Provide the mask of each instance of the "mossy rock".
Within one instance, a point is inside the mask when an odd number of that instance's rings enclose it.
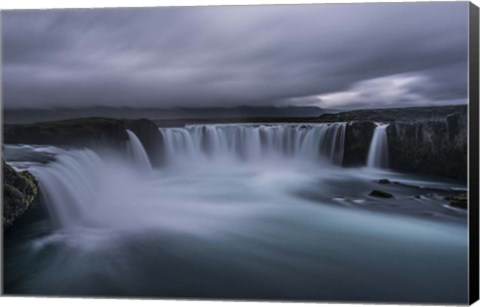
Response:
[[[454,196],[446,197],[447,198],[445,199],[450,201],[449,205],[455,207],[463,209],[467,209],[468,205],[468,193],[462,193],[464,194],[459,194]]]
[[[4,174],[3,183],[3,222],[4,228],[11,226],[17,219],[25,213],[25,211],[37,201],[39,189],[38,188],[38,182],[34,176],[27,171],[17,172],[9,165],[3,161],[3,176]]]

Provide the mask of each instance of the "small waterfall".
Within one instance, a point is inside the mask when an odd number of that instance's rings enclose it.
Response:
[[[367,163],[367,167],[380,168],[388,168],[389,164],[388,143],[387,132],[387,128],[390,124],[378,124],[377,122],[373,135],[368,154]]]
[[[54,161],[44,166],[33,167],[29,170],[39,179],[39,183],[43,198],[49,206],[49,210],[55,223],[61,227],[66,227],[81,224],[85,222],[85,218],[92,209],[90,206],[94,203],[96,196],[96,188],[99,184],[99,174],[104,174],[107,172],[103,161],[97,154],[90,150],[86,149],[84,150],[75,150],[67,152],[59,152]]]
[[[212,125],[193,125],[182,128],[159,128],[164,138],[167,160],[173,163],[180,160],[185,159],[192,161],[232,159],[248,161],[256,161],[273,157],[289,157],[305,161],[316,161],[320,159],[324,159],[334,164],[341,164],[343,160],[346,123],[329,123],[327,124],[279,124],[269,125],[265,124],[253,125],[238,124]]]
[[[126,131],[129,137],[129,151],[132,158],[135,164],[135,165],[144,170],[150,170],[151,168],[151,164],[147,154],[141,142],[136,135],[132,131],[127,129]]]

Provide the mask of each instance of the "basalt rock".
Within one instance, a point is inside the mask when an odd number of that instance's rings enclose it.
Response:
[[[465,181],[467,177],[467,143],[468,139],[467,128],[467,116],[466,111],[460,110],[441,119],[409,122],[398,122],[390,125],[387,130],[391,168],[399,171],[446,177]]]
[[[345,144],[343,166],[358,166],[365,165],[367,158],[369,148],[375,126],[374,122],[356,121],[347,124],[346,128],[345,137]]]
[[[108,148],[120,151],[124,150],[128,137],[126,129],[132,130],[140,140],[145,148],[153,166],[157,166],[161,164],[163,155],[163,138],[156,125],[151,121],[146,119],[130,120],[125,120],[105,118],[82,118],[76,119],[37,123],[31,124],[13,124],[4,126],[4,143],[9,144],[34,144],[41,145],[78,146],[96,149]]]
[[[378,190],[373,190],[369,195],[374,197],[383,198],[393,198],[393,195],[390,193],[384,191]]]
[[[17,172],[10,166],[7,163],[3,162],[3,221],[4,229],[10,226],[32,206],[37,202],[38,194],[39,194],[38,183],[35,177],[27,171]]]
[[[454,196],[448,197],[445,199],[450,201],[449,205],[455,207],[463,209],[467,209],[468,205],[468,194],[466,193],[462,193],[464,194],[459,194]]]
[[[119,120],[104,118],[86,118],[84,119],[77,119],[48,122],[29,124],[16,124],[4,126],[4,143],[9,144],[27,144],[50,145],[64,145],[94,147],[111,147],[117,149],[121,148],[128,137],[123,122]]]

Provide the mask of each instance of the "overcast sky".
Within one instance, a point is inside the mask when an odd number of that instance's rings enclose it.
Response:
[[[331,108],[352,108],[467,103],[468,2],[436,3],[331,4],[283,6],[259,6],[163,8],[7,11],[2,14],[4,108],[42,107],[113,106],[161,107],[184,106],[285,105],[309,105]]]

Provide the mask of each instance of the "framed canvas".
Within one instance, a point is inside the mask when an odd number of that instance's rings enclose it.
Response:
[[[479,42],[478,8],[470,2],[448,2],[311,4],[26,10],[1,11],[2,65],[2,153],[3,296],[244,300],[303,302],[469,304],[478,300],[479,260],[478,213],[479,132]]]

